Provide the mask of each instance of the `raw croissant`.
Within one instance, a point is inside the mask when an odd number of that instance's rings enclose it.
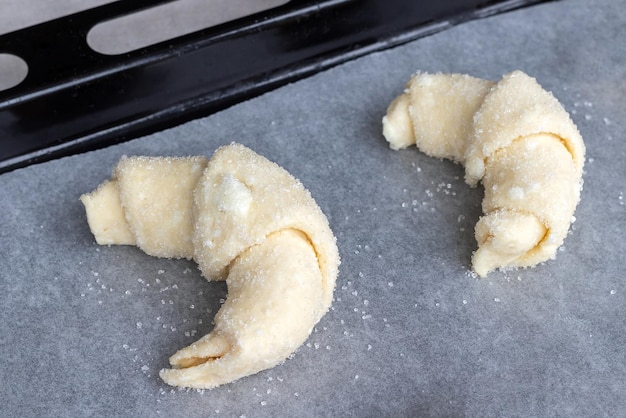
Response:
[[[201,339],[170,357],[171,369],[163,369],[159,375],[169,385],[208,389],[272,367],[283,361],[307,339],[315,325],[330,307],[340,260],[335,240],[326,218],[307,190],[285,170],[241,145],[233,144],[218,149],[209,162],[203,157],[123,157],[114,170],[112,179],[106,181],[94,191],[80,197],[86,209],[89,226],[99,244],[135,244],[151,256],[195,259],[205,277],[210,280],[227,280],[228,298],[216,315],[214,329]]]
[[[582,138],[568,114],[552,94],[545,90],[532,78],[520,71],[513,71],[497,82],[488,81],[461,74],[434,74],[418,73],[410,80],[404,93],[391,103],[383,120],[383,134],[393,149],[405,148],[413,144],[429,156],[450,159],[465,166],[465,182],[474,187],[481,180],[485,190],[482,206],[484,214],[477,223],[474,234],[479,245],[472,258],[473,269],[480,277],[497,268],[533,266],[554,257],[566,236],[580,197],[585,150]]]

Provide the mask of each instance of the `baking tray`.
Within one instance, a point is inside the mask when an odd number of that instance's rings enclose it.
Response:
[[[292,0],[282,6],[141,49],[118,55],[103,55],[92,50],[86,42],[88,31],[99,23],[167,2],[151,0],[115,2],[0,36],[0,52],[18,56],[28,63],[29,73],[21,84],[0,93],[0,173],[24,166],[129,140],[209,114],[282,85],[374,51],[392,47],[445,29],[460,23],[534,4],[540,0],[485,1],[481,0],[418,1],[390,0]]]
[[[118,144],[21,168],[0,175],[0,378],[0,415],[26,417],[208,417],[618,417],[626,412],[626,332],[626,277],[624,267],[626,212],[626,84],[626,0],[561,0],[473,20],[393,48],[364,55],[198,119]],[[171,354],[208,332],[228,290],[224,282],[205,281],[192,260],[156,259],[131,246],[97,246],[89,229],[79,197],[105,180],[122,155],[211,155],[217,147],[237,140],[288,170],[304,184],[328,218],[342,257],[333,305],[295,355],[281,365],[210,391],[199,392],[169,387],[157,376]],[[481,213],[482,187],[470,188],[463,181],[463,166],[429,157],[413,147],[400,151],[391,150],[382,135],[381,117],[413,72],[465,73],[494,81],[514,68],[525,71],[559,99],[580,130],[587,148],[583,190],[571,230],[555,259],[529,269],[496,271],[479,280],[469,271],[472,251],[476,248],[473,229]]]

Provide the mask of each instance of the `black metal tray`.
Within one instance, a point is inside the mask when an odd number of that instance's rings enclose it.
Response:
[[[30,69],[25,80],[17,86],[0,92],[0,173],[32,164],[121,142],[204,116],[279,86],[362,55],[404,43],[466,21],[538,3],[543,0],[508,0],[500,1],[466,0],[431,1],[379,0],[294,0],[270,10],[121,55],[102,55],[92,50],[86,42],[87,32],[98,23],[166,2],[162,0],[137,0],[116,2],[0,36],[0,52],[16,55],[26,61]]]

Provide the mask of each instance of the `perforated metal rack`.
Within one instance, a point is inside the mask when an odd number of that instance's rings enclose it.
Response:
[[[91,50],[86,41],[87,33],[96,24],[166,2],[162,0],[133,0],[113,3],[0,36],[0,52],[16,55],[26,61],[29,71],[25,81],[0,93],[0,173],[28,165],[121,142],[210,114],[279,86],[365,54],[397,45],[447,28],[463,22],[542,2],[542,0],[513,0],[495,1],[473,0],[293,0],[280,7],[121,55],[103,55]]]

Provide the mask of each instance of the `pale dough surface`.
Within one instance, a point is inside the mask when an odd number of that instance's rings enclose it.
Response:
[[[298,180],[276,164],[240,145],[218,148],[194,191],[194,207],[195,219],[193,235],[194,257],[206,277],[216,278],[224,276],[225,270],[232,260],[245,249],[262,242],[270,233],[285,229],[295,229],[303,232],[310,241],[317,254],[322,273],[325,304],[330,306],[338,264],[338,255],[333,234],[328,225],[328,221],[310,194]]]
[[[567,113],[553,95],[545,90],[532,78],[520,71],[513,71],[497,82],[488,81],[461,74],[433,74],[419,73],[412,77],[405,92],[391,103],[383,120],[383,134],[393,149],[401,149],[414,144],[423,152],[433,157],[447,158],[464,165],[466,182],[473,187],[481,181],[485,189],[485,196],[482,204],[484,215],[478,222],[475,233],[478,246],[472,260],[474,270],[480,277],[497,268],[533,266],[554,257],[566,236],[580,196],[585,147],[579,132]]]
[[[161,378],[171,385],[201,388],[211,388],[274,366],[282,362],[307,339],[319,317],[324,311],[322,290],[319,284],[322,279],[315,253],[305,236],[296,230],[283,230],[269,236],[263,243],[249,248],[234,261],[227,279],[228,298],[215,317],[215,327],[213,331],[198,341],[174,354],[170,359],[173,369],[161,370]]]
[[[217,150],[210,160],[200,157],[123,157],[113,171],[113,177],[91,193],[81,196],[92,232],[99,244],[135,244],[149,254],[161,257],[194,258],[206,279],[227,281],[229,296],[215,318],[215,328],[197,342],[179,351],[170,358],[173,369],[161,370],[161,376],[168,384],[202,389],[211,388],[274,366],[283,361],[306,340],[314,326],[330,307],[340,260],[334,236],[322,211],[302,184],[281,167],[241,145],[232,144]]]

